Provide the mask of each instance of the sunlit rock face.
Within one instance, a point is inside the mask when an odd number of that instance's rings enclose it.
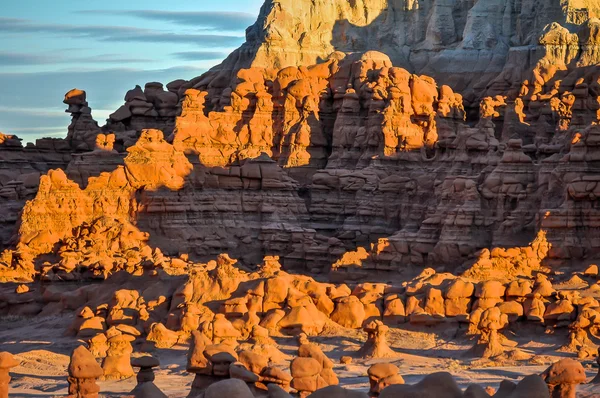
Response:
[[[52,253],[70,268],[60,249],[69,254],[92,228],[134,236],[135,245],[149,258],[157,248],[171,255],[187,254],[203,259],[225,251],[249,264],[267,255],[279,255],[284,266],[323,270],[340,263],[382,273],[442,264],[453,269],[481,257],[481,250],[493,247],[525,247],[542,234],[549,247],[542,261],[568,262],[595,256],[600,248],[598,239],[596,142],[600,89],[597,47],[600,32],[596,6],[585,2],[441,1],[294,1],[266,2],[257,23],[248,30],[247,42],[219,66],[200,77],[163,84],[153,82],[126,92],[125,102],[101,128],[93,121],[84,91],[73,89],[64,99],[74,117],[66,140],[40,141],[36,147],[22,148],[14,137],[2,136],[0,151],[22,160],[44,155],[48,161],[29,176],[29,168],[2,171],[2,200],[16,210],[2,220],[5,248],[2,266],[39,271],[45,254]],[[132,252],[130,246],[117,244],[111,253]],[[89,250],[97,254],[110,244],[103,241]],[[7,231],[19,219],[12,238]],[[14,214],[29,200],[20,216]]]
[[[412,75],[404,69],[394,67],[386,55],[378,52],[368,52],[356,59],[338,54],[324,63],[305,67],[288,67],[276,72],[271,69],[260,68],[244,69],[237,73],[236,83],[218,98],[213,98],[210,112],[206,92],[195,89],[185,90],[181,114],[177,119],[173,139],[175,147],[184,151],[198,153],[200,162],[207,166],[225,166],[246,158],[253,158],[264,152],[270,155],[281,167],[292,170],[305,170],[304,174],[328,167],[361,168],[370,165],[373,157],[382,156],[393,159],[401,152],[432,148],[438,139],[437,124],[444,123],[450,129],[465,117],[461,96],[456,94],[447,85],[439,88],[431,77]]]
[[[387,54],[395,65],[415,73],[427,75],[463,94],[469,105],[476,105],[486,92],[492,93],[511,87],[530,77],[526,75],[543,54],[545,43],[538,40],[547,25],[553,23],[571,27],[584,24],[591,18],[599,16],[599,8],[595,1],[509,0],[452,1],[444,0],[425,1],[409,0],[308,1],[284,0],[265,2],[256,23],[247,30],[247,41],[241,48],[232,54],[201,81],[210,82],[210,88],[217,90],[225,86],[238,69],[252,67],[284,68],[288,66],[309,65],[328,58],[335,50],[347,53],[375,50]]]

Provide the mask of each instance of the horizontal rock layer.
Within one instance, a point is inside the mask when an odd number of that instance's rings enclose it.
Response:
[[[14,136],[1,136],[0,149],[7,160],[3,165],[0,196],[8,209],[0,229],[4,246],[14,248],[3,255],[4,268],[38,272],[49,267],[44,262],[62,263],[67,270],[82,259],[65,261],[65,252],[74,251],[93,231],[115,228],[114,254],[132,249],[115,237],[127,234],[173,256],[183,253],[202,258],[226,251],[250,263],[266,255],[280,255],[284,266],[325,269],[339,261],[373,270],[397,271],[429,265],[455,267],[477,258],[484,247],[525,247],[542,230],[551,246],[545,261],[567,261],[593,257],[599,248],[597,202],[598,195],[597,147],[600,82],[595,51],[598,41],[597,6],[585,3],[546,4],[482,0],[476,3],[432,1],[426,5],[380,1],[356,2],[266,2],[258,22],[248,30],[248,42],[216,69],[193,80],[145,84],[126,93],[124,105],[101,127],[93,120],[85,92],[74,88],[63,99],[73,117],[66,140],[39,140],[37,146],[23,148]],[[494,54],[494,60],[475,62],[476,70],[463,71],[471,53]],[[13,235],[8,233],[24,200],[26,204]],[[91,242],[92,252],[99,253],[111,242]],[[315,15],[332,21],[321,20],[314,35],[300,34],[316,26]],[[289,42],[298,43],[298,50],[278,51]],[[432,71],[439,80],[409,71]],[[370,51],[365,42],[389,53]],[[434,65],[460,69],[457,73],[438,67]],[[345,252],[357,254],[343,260]]]

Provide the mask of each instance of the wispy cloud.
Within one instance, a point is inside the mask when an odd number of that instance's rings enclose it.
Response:
[[[138,63],[153,62],[149,59],[135,58],[127,58],[117,54],[102,54],[83,57],[71,57],[63,55],[39,55],[26,53],[0,52],[0,66],[42,65],[57,64],[122,64]]]
[[[241,31],[256,21],[256,16],[250,13],[238,12],[212,12],[208,11],[198,12],[188,12],[156,10],[84,10],[77,13],[117,16],[120,15],[132,16],[149,20],[157,20],[187,26],[193,26],[202,29],[229,31]]]
[[[68,70],[41,72],[0,72],[0,86],[2,90],[0,97],[0,106],[5,106],[23,108],[39,108],[50,109],[63,107],[62,101],[65,93],[75,87],[86,90],[88,94],[88,99],[94,108],[100,108],[109,109],[115,106],[115,102],[121,102],[127,90],[133,88],[137,83],[143,87],[146,82],[155,81],[166,83],[176,79],[191,79],[203,73],[207,69],[190,66],[150,70],[139,68],[112,68],[89,70]]]
[[[26,19],[8,18],[0,17],[0,32],[9,33],[32,33],[37,34],[41,33],[52,34],[70,37],[93,39],[111,42],[135,42],[192,44],[200,46],[231,47],[239,45],[244,38],[237,36],[217,34],[198,34],[178,33],[133,27],[102,25],[80,25],[58,24],[40,23]]]
[[[5,116],[8,114],[15,114],[23,116],[33,117],[56,118],[64,118],[64,110],[59,108],[46,108],[48,109],[40,108],[31,108],[8,106],[0,105],[0,117]]]
[[[33,136],[35,131],[38,131],[37,137],[47,134],[44,126],[64,126],[62,131],[65,132],[71,116],[63,111],[67,107],[62,103],[65,93],[75,87],[86,90],[88,100],[92,109],[92,115],[102,125],[108,115],[122,105],[125,93],[137,84],[143,87],[146,82],[155,81],[166,83],[176,79],[190,79],[203,73],[206,69],[193,67],[175,67],[165,69],[147,70],[136,68],[115,68],[85,71],[77,70],[28,73],[12,72],[0,72],[0,86],[2,90],[0,97],[0,131],[20,135],[27,133]]]
[[[188,51],[186,52],[180,52],[172,53],[171,55],[179,59],[187,61],[195,61],[216,60],[221,60],[227,57],[228,53],[221,52],[205,51]]]
[[[21,65],[32,65],[49,64],[57,62],[60,59],[54,56],[46,55],[26,54],[22,53],[0,52],[0,65],[12,66]]]

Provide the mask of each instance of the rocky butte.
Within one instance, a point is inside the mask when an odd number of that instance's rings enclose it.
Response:
[[[268,391],[271,397],[291,389],[305,396],[339,384],[332,361],[304,335],[289,374],[271,364],[290,361],[270,336],[363,333],[367,342],[353,354],[356,359],[398,359],[399,329],[453,327],[462,340],[471,335],[465,351],[483,364],[533,364],[545,368],[518,383],[504,382],[499,387],[507,397],[528,397],[542,385],[541,396],[571,397],[587,376],[579,361],[550,363],[536,347],[517,348],[526,336],[553,335],[550,359],[559,350],[589,361],[597,356],[600,287],[596,262],[600,254],[600,3],[590,0],[353,0],[266,0],[255,24],[246,30],[246,42],[219,65],[198,78],[137,86],[124,95],[124,104],[101,126],[93,118],[85,90],[72,89],[63,98],[73,119],[65,139],[42,139],[24,148],[16,136],[0,134],[0,222],[1,315],[74,317],[69,333],[86,339],[90,352],[78,349],[72,358],[102,356],[117,343],[132,341],[134,351],[169,349],[193,340],[186,368],[193,376],[192,393],[212,396],[218,388]],[[461,388],[448,373],[435,373],[422,380],[404,380],[395,364],[369,370],[371,394],[392,397],[441,386],[463,397]],[[159,391],[152,372],[159,360],[133,361],[143,372],[135,391]],[[131,374],[129,346],[109,356]],[[82,378],[95,389],[99,371],[86,377],[70,374],[71,394]]]

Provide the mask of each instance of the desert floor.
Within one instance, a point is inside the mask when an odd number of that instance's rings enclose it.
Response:
[[[516,381],[528,374],[540,373],[552,363],[561,357],[574,355],[555,351],[559,346],[558,341],[566,341],[566,330],[558,330],[550,334],[541,326],[506,331],[506,336],[519,343],[519,348],[532,356],[530,360],[499,363],[469,358],[468,352],[475,341],[463,337],[466,326],[455,323],[448,323],[431,327],[417,327],[407,324],[397,329],[391,329],[388,339],[392,348],[398,353],[398,358],[386,361],[394,362],[407,383],[417,383],[425,374],[441,371],[451,372],[463,388],[473,383],[496,388],[503,379]],[[70,351],[80,343],[72,337],[65,337],[64,332],[73,319],[70,315],[47,318],[22,318],[8,317],[0,318],[0,351],[9,351],[22,361],[21,365],[12,370],[10,397],[50,397],[66,395],[67,383],[66,378]],[[310,339],[320,344],[325,353],[336,362],[335,370],[343,386],[353,389],[368,391],[367,368],[376,360],[368,361],[356,359],[349,365],[339,364],[339,358],[344,355],[352,356],[366,339],[365,333],[357,330],[338,329]],[[151,351],[160,359],[161,365],[156,374],[155,384],[170,397],[187,397],[194,376],[185,370],[188,346],[177,346],[172,349]],[[99,381],[102,397],[116,397],[124,395],[133,389],[136,383],[134,378],[118,381]],[[295,339],[289,335],[274,338],[284,353],[294,355],[297,347]],[[600,397],[600,385],[580,385],[578,397]],[[582,361],[590,379],[598,372],[594,360]],[[134,355],[140,355],[141,346],[136,346]],[[288,362],[280,365],[286,367]]]

